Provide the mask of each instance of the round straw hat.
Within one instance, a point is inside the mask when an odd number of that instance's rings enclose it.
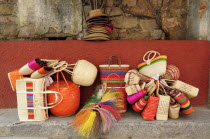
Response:
[[[106,35],[108,34],[98,33],[93,33],[88,35],[83,39],[88,40],[110,40],[111,39],[110,36]]]
[[[103,13],[101,9],[94,9],[96,10],[92,10],[89,12],[89,16],[90,16],[87,20],[88,22],[88,20],[96,17],[107,16],[107,15]]]
[[[97,74],[97,68],[91,63],[85,60],[79,60],[76,64],[73,70],[73,73],[71,77],[72,80],[75,84],[83,86],[89,86],[93,84],[96,78]]]

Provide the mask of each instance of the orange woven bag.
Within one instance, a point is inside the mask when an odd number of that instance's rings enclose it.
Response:
[[[53,115],[58,116],[69,116],[73,114],[78,110],[80,102],[80,91],[79,87],[72,82],[71,81],[67,81],[62,72],[59,73],[61,73],[64,80],[65,81],[58,81],[58,72],[57,75],[57,81],[51,84],[48,88],[50,90],[59,92],[63,97],[63,100],[56,106],[50,109],[50,111]],[[54,94],[48,94],[48,102],[49,104],[55,102],[57,98],[56,97]]]

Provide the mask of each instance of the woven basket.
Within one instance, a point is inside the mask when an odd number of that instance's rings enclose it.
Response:
[[[141,78],[138,76],[138,71],[136,70],[130,70],[126,73],[125,78],[124,80],[127,85],[129,85],[138,84]]]
[[[143,119],[148,120],[156,120],[154,119],[156,114],[159,100],[159,97],[151,96],[150,96],[148,100],[148,102],[143,111],[141,114],[143,118]]]
[[[181,109],[180,109],[182,113],[188,115],[194,112],[194,109],[188,98],[187,98],[185,94],[177,90],[175,90],[170,93],[170,94],[173,99],[180,104]]]
[[[154,93],[154,92],[156,88],[155,80],[154,79],[152,80],[148,83],[145,85],[145,87],[150,95],[153,93]]]
[[[22,121],[43,121],[47,119],[48,119],[48,109],[54,107],[62,101],[62,97],[58,92],[52,91],[44,91],[45,89],[45,80],[44,78],[36,79],[24,78],[16,81],[17,104],[19,120]],[[47,105],[47,97],[46,95],[50,93],[52,93],[56,94],[58,99],[49,107]]]
[[[25,77],[23,75],[19,73],[19,69],[18,69],[16,70],[15,70],[11,72],[8,73],[8,77],[13,91],[16,91],[16,80],[23,78]]]
[[[132,105],[132,109],[137,112],[141,113],[144,108],[147,104],[147,100],[146,100],[143,98],[142,98],[134,104]]]
[[[125,92],[126,90],[127,95],[132,95],[136,93],[141,90],[141,88],[137,83],[136,85],[132,85],[128,86],[125,87]]]
[[[171,87],[175,89],[179,90],[184,93],[185,93],[186,96],[190,99],[196,97],[198,95],[199,89],[193,86],[183,82],[179,80],[178,80],[174,81],[174,82]]]
[[[165,74],[166,70],[167,62],[167,56],[165,55],[160,55],[158,52],[154,51],[149,51],[144,55],[143,60],[145,62],[143,62],[138,65],[138,69],[139,73],[143,74],[149,77],[155,77],[159,76],[158,77]],[[151,55],[153,55],[152,57],[151,59]],[[158,55],[160,56],[155,56]],[[147,55],[147,60],[146,58]]]
[[[102,83],[106,83],[106,80],[109,75],[113,73],[115,73],[121,77],[119,78],[114,75],[110,76],[107,85],[108,88],[116,87],[120,88],[122,86],[124,89],[125,85],[125,81],[124,83],[125,75],[128,71],[130,66],[126,64],[121,64],[121,61],[119,57],[115,56],[110,56],[108,59],[108,64],[103,65],[99,65],[100,71],[100,79]],[[111,64],[113,59],[113,58],[117,58],[118,62],[118,64]]]
[[[159,101],[156,115],[156,119],[159,120],[168,120],[169,105],[170,101],[170,96],[167,96],[159,95]]]
[[[85,60],[78,60],[76,64],[70,64],[75,66],[74,67],[73,69],[71,78],[74,83],[78,85],[85,86],[91,86],[94,82],[96,78],[97,74],[97,68],[91,63]]]
[[[169,117],[173,119],[178,119],[179,117],[180,108],[180,104],[176,103],[177,104],[170,104],[169,109]]]

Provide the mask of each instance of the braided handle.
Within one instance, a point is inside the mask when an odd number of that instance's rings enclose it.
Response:
[[[150,64],[152,59],[153,59],[158,55],[159,57],[160,53],[159,52],[152,50],[150,51],[149,51],[146,53],[145,54],[143,57],[143,61],[147,63],[148,66]],[[153,55],[151,58],[152,53]]]

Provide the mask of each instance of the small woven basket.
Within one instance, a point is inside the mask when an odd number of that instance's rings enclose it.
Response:
[[[179,117],[180,108],[180,104],[176,103],[177,104],[170,104],[169,109],[169,117],[173,119],[178,119]]]
[[[16,81],[17,104],[19,120],[22,121],[43,121],[47,119],[48,119],[48,109],[53,107],[60,103],[62,101],[62,97],[58,92],[52,91],[44,91],[45,89],[45,80],[44,78],[36,79],[24,78]],[[52,93],[56,94],[58,99],[49,107],[47,105],[47,97],[46,95],[50,93]]]
[[[149,77],[154,77],[164,75],[166,71],[167,61],[167,56],[165,55],[161,55],[156,51],[152,51],[154,50],[150,51],[149,51],[144,55],[143,60],[145,62],[143,62],[138,65],[138,69],[139,73],[143,74]],[[151,57],[152,55],[152,59]]]
[[[174,82],[171,87],[178,90],[182,92],[190,99],[196,97],[198,95],[199,89],[193,86],[183,82],[179,80],[178,80],[174,81]]]
[[[170,96],[167,96],[159,95],[159,101],[156,115],[156,119],[159,120],[168,120],[169,105],[170,101]]]
[[[74,65],[75,65],[73,69],[72,75],[71,78],[74,83],[78,85],[85,86],[89,86],[93,84],[96,78],[97,74],[97,68],[91,63],[85,60],[80,60],[75,64],[71,64]]]

